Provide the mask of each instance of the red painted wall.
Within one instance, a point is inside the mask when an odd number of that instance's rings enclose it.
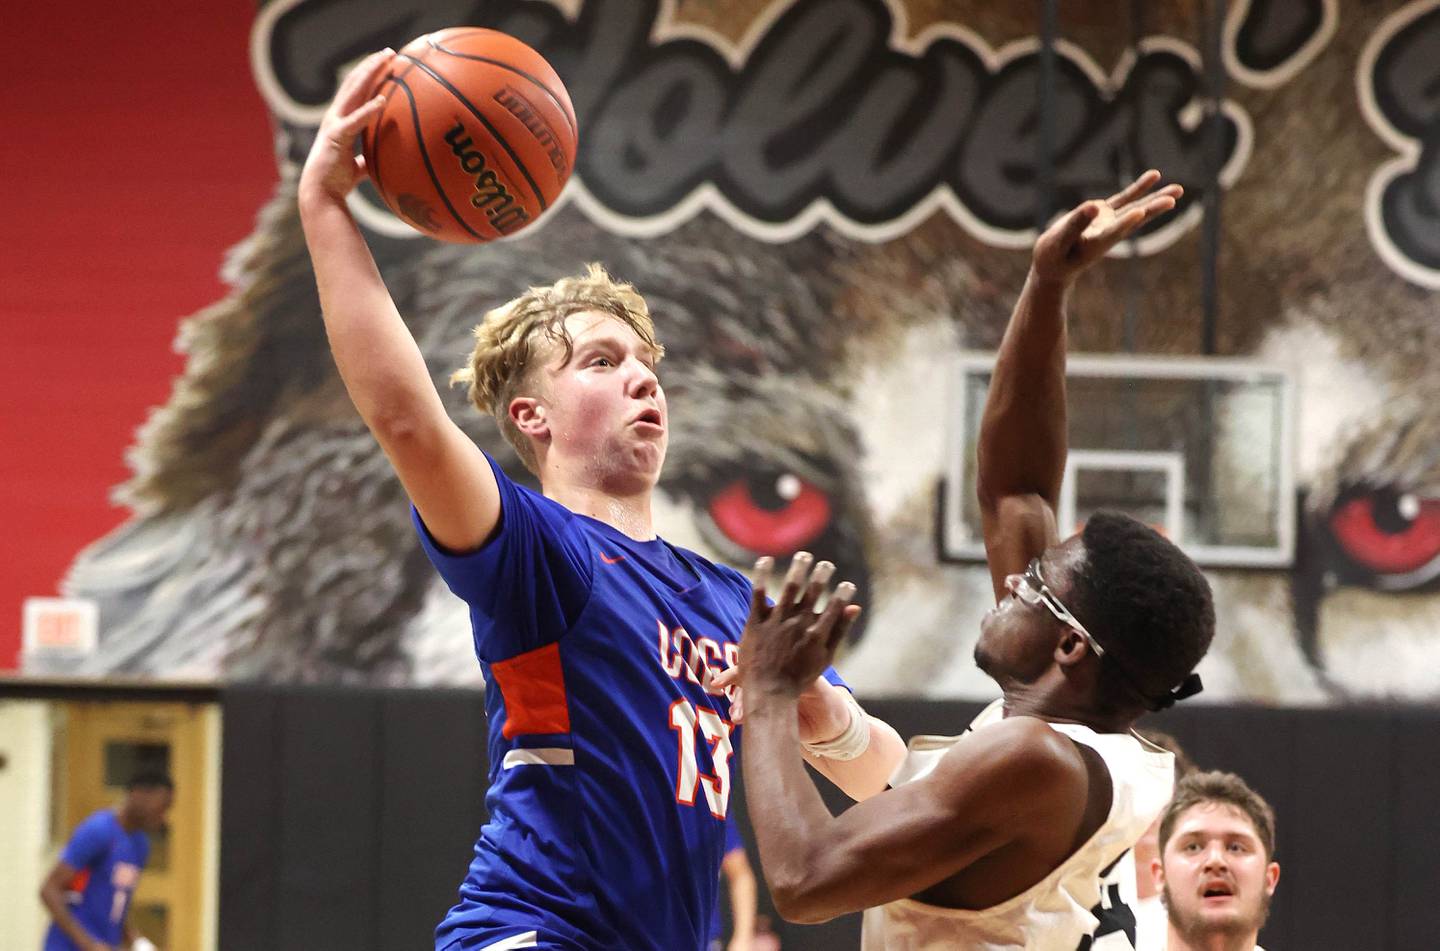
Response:
[[[0,379],[4,397],[0,433],[0,669],[17,666],[22,601],[28,595],[53,595],[75,552],[124,520],[126,511],[109,503],[108,491],[128,475],[122,454],[150,408],[164,401],[182,360],[170,349],[179,320],[225,293],[218,272],[225,250],[245,236],[276,178],[268,116],[252,82],[246,48],[253,7],[246,3],[65,1],[60,4],[12,3],[5,17],[6,95],[0,99]]]

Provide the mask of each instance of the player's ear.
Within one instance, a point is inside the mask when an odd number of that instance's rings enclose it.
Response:
[[[509,416],[516,427],[522,434],[534,438],[543,439],[549,435],[548,424],[545,405],[536,397],[516,397],[510,401],[508,409]]]
[[[1273,896],[1276,887],[1280,876],[1280,867],[1278,862],[1271,861],[1267,867],[1265,879],[1266,894]]]
[[[1155,857],[1150,860],[1149,873],[1151,877],[1152,887],[1155,893],[1161,895],[1163,901],[1164,884],[1165,880],[1164,875],[1163,864],[1159,858]]]
[[[1089,651],[1082,637],[1075,631],[1067,627],[1057,643],[1054,652],[1054,660],[1062,666],[1072,666],[1080,662]]]

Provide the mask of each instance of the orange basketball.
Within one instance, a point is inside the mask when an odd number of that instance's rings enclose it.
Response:
[[[400,50],[390,69],[378,78],[369,96],[384,95],[387,101],[375,120],[362,131],[362,148],[371,180],[388,206],[401,219],[429,236],[451,242],[484,242],[515,234],[543,214],[560,194],[573,169],[577,143],[577,125],[571,100],[556,73],[534,49],[506,34],[482,28],[451,28],[419,37]]]

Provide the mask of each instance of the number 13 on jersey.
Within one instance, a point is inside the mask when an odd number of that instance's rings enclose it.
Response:
[[[679,803],[694,806],[698,787],[702,789],[712,815],[719,819],[726,818],[731,788],[729,763],[733,753],[731,735],[734,725],[712,709],[695,707],[689,700],[681,699],[671,704],[669,712],[670,727],[677,733],[679,759],[676,784],[676,796]],[[701,734],[710,748],[714,774],[701,773],[698,761],[697,734]]]

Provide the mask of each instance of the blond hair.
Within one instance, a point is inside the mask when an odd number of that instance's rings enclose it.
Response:
[[[633,330],[651,350],[657,363],[665,351],[655,338],[654,324],[644,299],[630,283],[617,282],[598,263],[590,263],[583,276],[563,278],[548,286],[529,288],[524,294],[486,313],[474,330],[475,344],[465,367],[451,375],[451,383],[466,383],[471,404],[495,418],[502,433],[529,470],[538,475],[538,463],[532,442],[518,430],[509,414],[509,405],[528,383],[537,338],[562,345],[565,364],[573,354],[573,342],[564,324],[566,318],[578,312],[594,311],[612,316]]]

